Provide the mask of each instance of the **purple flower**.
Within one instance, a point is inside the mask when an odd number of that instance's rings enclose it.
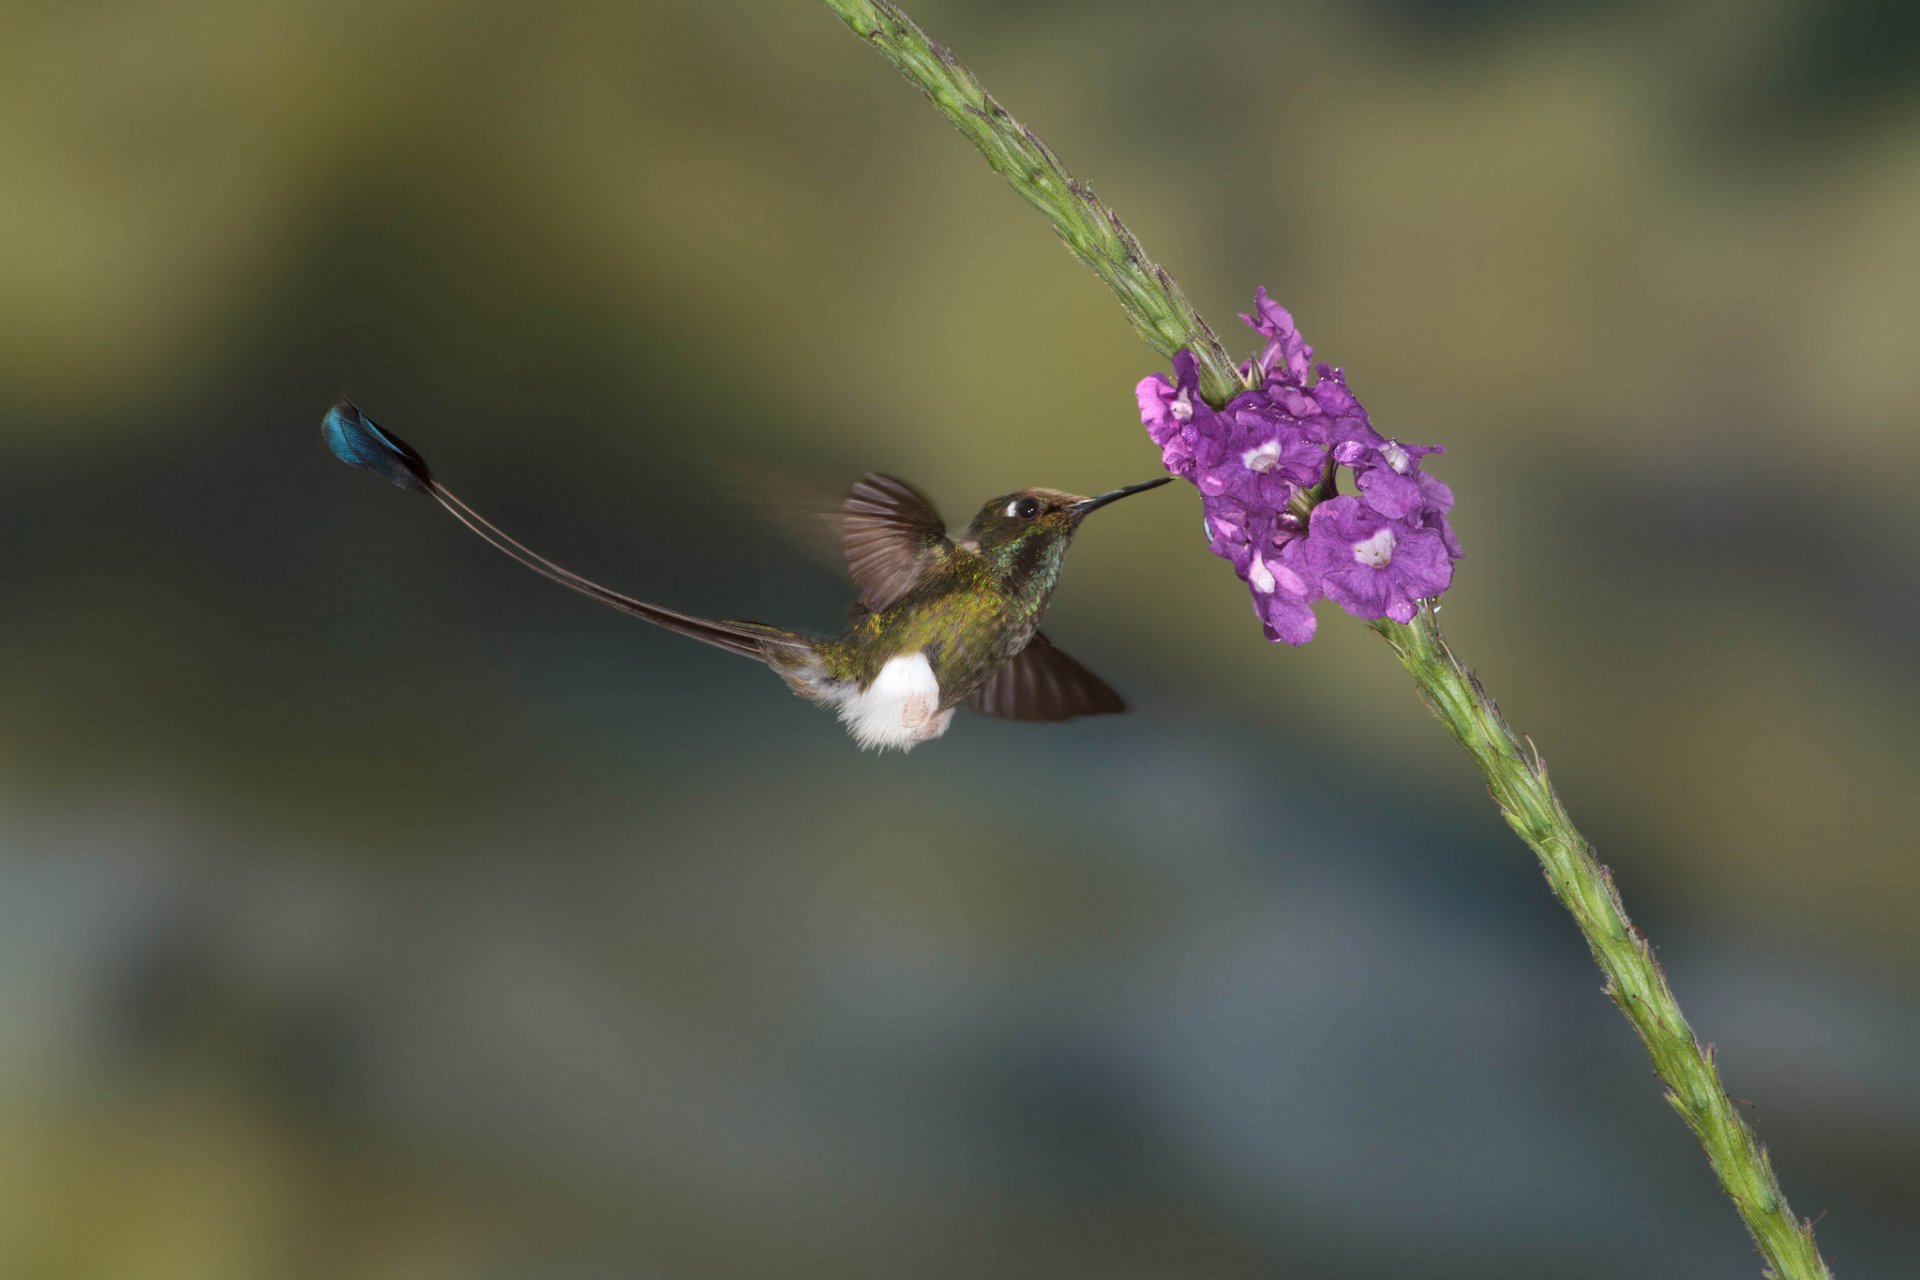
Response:
[[[1256,314],[1241,313],[1240,318],[1269,340],[1256,363],[1263,372],[1262,381],[1273,378],[1298,384],[1304,384],[1312,351],[1297,331],[1291,313],[1269,297],[1263,286],[1256,289]]]
[[[1294,540],[1281,547],[1278,554],[1265,555],[1255,562],[1259,568],[1247,578],[1254,593],[1254,605],[1268,639],[1296,645],[1305,644],[1313,638],[1318,623],[1310,604],[1320,595],[1311,582],[1290,564],[1289,548],[1306,546],[1304,540]]]
[[[1397,519],[1413,515],[1425,509],[1431,501],[1428,485],[1435,485],[1446,498],[1441,513],[1451,506],[1451,493],[1420,470],[1420,457],[1445,451],[1443,447],[1407,445],[1389,439],[1365,446],[1342,446],[1350,456],[1338,458],[1353,471],[1356,486],[1369,506],[1380,513]]]
[[[1164,375],[1154,374],[1142,380],[1136,387],[1137,400],[1151,439],[1162,448],[1164,468],[1172,474],[1194,480],[1196,445],[1218,436],[1217,415],[1198,390],[1198,364],[1190,352],[1182,350],[1173,358],[1177,382],[1169,382]]]
[[[1452,508],[1454,499],[1449,486],[1422,471],[1416,478],[1424,497],[1418,521],[1419,527],[1437,532],[1451,559],[1463,559],[1464,553],[1446,514]]]
[[[1207,501],[1205,525],[1211,551],[1232,564],[1238,576],[1249,585],[1255,610],[1269,638],[1302,645],[1312,638],[1317,623],[1310,604],[1319,595],[1295,566],[1306,540],[1289,528],[1264,511],[1250,516],[1247,509],[1229,498]]]
[[[1190,477],[1206,497],[1217,497],[1230,492],[1251,505],[1277,510],[1283,509],[1297,488],[1318,483],[1325,471],[1324,427],[1316,421],[1298,419],[1272,403],[1262,392],[1252,391],[1235,396],[1210,426],[1209,433],[1194,443],[1196,473]]]
[[[1164,448],[1192,416],[1191,402],[1184,393],[1177,393],[1163,375],[1155,374],[1142,379],[1135,390],[1142,419],[1155,443]]]
[[[1447,589],[1452,577],[1452,557],[1439,532],[1380,514],[1356,498],[1342,496],[1318,504],[1312,514],[1304,558],[1325,595],[1356,616],[1369,619],[1384,617],[1403,623],[1413,619],[1419,599],[1438,596]]]
[[[1444,592],[1461,551],[1447,518],[1454,499],[1446,486],[1421,470],[1424,456],[1444,451],[1438,446],[1409,445],[1379,435],[1338,369],[1321,364],[1308,382],[1311,354],[1288,312],[1260,289],[1246,322],[1268,340],[1260,355],[1240,368],[1253,384],[1216,410],[1199,394],[1197,361],[1187,350],[1175,354],[1173,379],[1153,374],[1135,388],[1141,417],[1168,470],[1200,488],[1210,551],[1230,562],[1249,590],[1268,638],[1302,645],[1315,633],[1314,601],[1327,596],[1360,617],[1411,620],[1418,601]],[[1359,497],[1331,497],[1331,480],[1344,467]],[[1318,500],[1307,523],[1297,513]]]

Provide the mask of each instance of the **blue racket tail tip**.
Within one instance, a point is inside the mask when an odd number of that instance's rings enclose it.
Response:
[[[402,489],[429,492],[432,482],[431,473],[421,456],[404,442],[378,426],[352,403],[343,400],[327,412],[322,425],[322,437],[335,457],[352,466],[368,470]]]

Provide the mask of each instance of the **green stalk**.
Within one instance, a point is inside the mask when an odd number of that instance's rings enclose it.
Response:
[[[1475,677],[1449,650],[1429,609],[1407,624],[1376,623],[1436,715],[1476,761],[1504,818],[1538,856],[1554,893],[1574,918],[1607,980],[1606,989],[1645,1045],[1670,1102],[1695,1134],[1724,1190],[1734,1202],[1775,1280],[1831,1280],[1807,1223],[1792,1214],[1763,1149],[1725,1091],[1708,1048],[1692,1032],[1645,937],[1629,920],[1609,872],[1570,821],[1530,740],[1521,745]],[[1164,357],[1186,348],[1199,360],[1202,392],[1217,405],[1242,388],[1234,363],[1165,270],[1150,261],[1138,241],[1088,187],[1072,178],[1047,146],[1007,114],[950,52],[934,42],[888,0],[824,0],[827,5],[919,87],[1026,200],[1047,216],[1075,254],[1112,288],[1138,331]]]
[[[1569,818],[1530,739],[1522,746],[1478,681],[1448,648],[1430,609],[1423,609],[1410,624],[1374,623],[1415,681],[1433,712],[1476,761],[1505,820],[1539,858],[1554,894],[1573,916],[1607,980],[1605,989],[1645,1044],[1670,1103],[1695,1134],[1721,1184],[1743,1218],[1773,1276],[1788,1280],[1826,1280],[1830,1275],[1814,1243],[1811,1226],[1795,1217],[1782,1193],[1765,1150],[1736,1109],[1719,1078],[1710,1046],[1701,1045],[1685,1018],[1646,937],[1629,919],[1610,873]]]
[[[1050,149],[988,94],[968,69],[887,0],[825,0],[828,6],[917,85],[1025,200],[1047,217],[1072,252],[1117,294],[1128,317],[1151,348],[1168,358],[1185,348],[1198,360],[1200,393],[1216,407],[1244,388],[1234,362],[1167,272],[1148,258],[1137,239],[1086,185],[1073,178]]]

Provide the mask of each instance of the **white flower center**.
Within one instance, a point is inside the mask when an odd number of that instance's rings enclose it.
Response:
[[[1193,415],[1190,394],[1187,390],[1183,390],[1170,402],[1169,409],[1172,417],[1177,421],[1184,423],[1190,421]]]
[[[1411,455],[1395,441],[1389,440],[1380,448],[1380,453],[1391,469],[1398,474],[1405,475],[1412,461]]]
[[[1274,593],[1276,583],[1274,576],[1260,556],[1255,555],[1249,563],[1249,582],[1256,590],[1264,594]]]
[[[1376,533],[1353,545],[1353,557],[1358,564],[1378,569],[1386,567],[1391,563],[1396,543],[1395,537],[1391,528],[1381,528]]]
[[[1258,473],[1270,472],[1279,462],[1281,455],[1281,446],[1277,440],[1268,442],[1256,448],[1243,452],[1243,461],[1248,470]]]

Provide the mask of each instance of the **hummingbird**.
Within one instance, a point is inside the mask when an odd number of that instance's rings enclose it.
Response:
[[[861,748],[906,750],[945,734],[958,706],[1009,721],[1047,722],[1125,711],[1126,703],[1108,684],[1053,644],[1039,628],[1055,589],[1066,550],[1088,514],[1122,498],[1169,483],[1168,475],[1089,498],[1042,487],[1016,490],[988,500],[958,537],[950,536],[933,503],[915,486],[892,476],[869,472],[847,493],[840,514],[842,549],[859,597],[839,638],[820,638],[757,622],[701,618],[609,590],[533,552],[474,511],[436,479],[419,453],[344,400],[324,416],[322,437],[337,459],[372,472],[402,488],[426,494],[474,533],[521,564],[576,592],[681,635],[762,662],[801,697],[834,709]]]

